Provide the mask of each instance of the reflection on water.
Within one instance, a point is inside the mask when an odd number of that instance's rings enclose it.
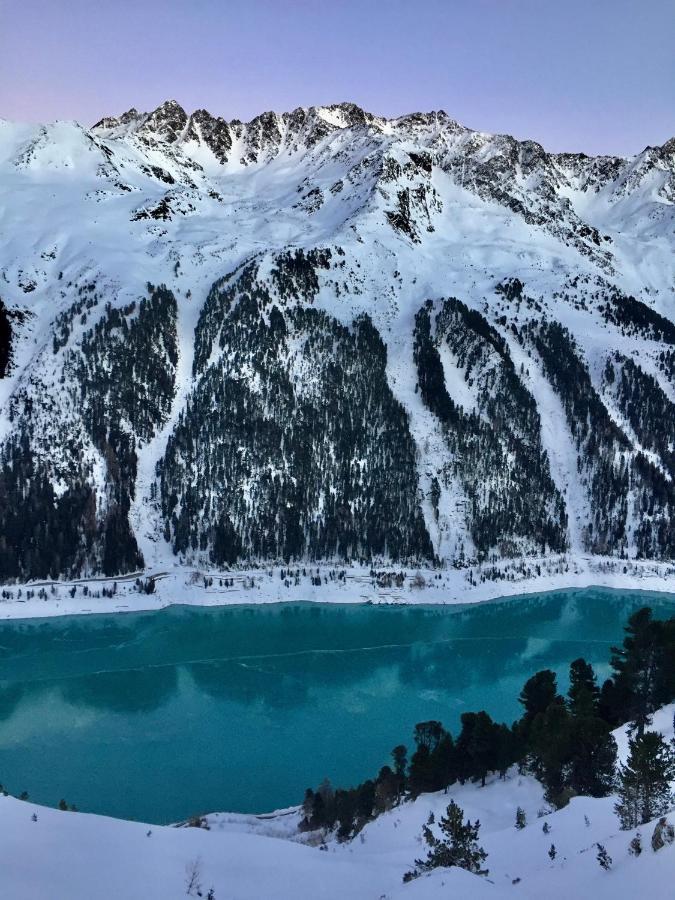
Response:
[[[485,708],[496,718],[510,722],[519,714],[517,696],[524,680],[541,667],[557,670],[564,690],[569,661],[583,655],[605,677],[611,644],[621,640],[623,623],[632,610],[649,603],[658,615],[675,614],[675,597],[604,590],[588,590],[544,594],[473,606],[425,607],[321,606],[308,604],[210,609],[177,608],[156,612],[0,624],[0,780],[16,793],[26,789],[34,800],[54,804],[62,795],[82,809],[156,821],[170,821],[211,809],[262,811],[299,801],[306,785],[318,783],[326,774],[337,784],[351,784],[378,771],[393,745],[409,739],[415,722],[434,717],[455,729],[462,711]]]

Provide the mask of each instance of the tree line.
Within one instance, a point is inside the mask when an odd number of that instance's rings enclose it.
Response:
[[[654,711],[675,698],[675,619],[654,620],[651,608],[642,608],[629,617],[622,646],[612,648],[612,675],[599,687],[593,667],[581,657],[570,664],[568,692],[564,697],[558,690],[556,674],[549,669],[539,671],[526,681],[519,696],[523,715],[511,725],[495,722],[485,710],[462,713],[460,731],[455,737],[438,721],[425,721],[415,725],[412,753],[402,744],[393,748],[391,764],[383,766],[376,777],[350,789],[334,789],[326,779],[316,790],[308,788],[304,797],[301,829],[334,832],[340,841],[352,839],[370,820],[408,799],[468,782],[484,783],[491,773],[503,778],[512,766],[517,765],[520,772],[531,774],[543,784],[546,800],[557,809],[563,807],[575,795],[602,797],[618,792],[616,810],[623,828],[634,828],[668,811],[672,802],[670,782],[675,776],[675,752],[659,733],[649,730]],[[617,745],[611,730],[627,721],[630,736],[629,755],[625,765],[617,765]]]

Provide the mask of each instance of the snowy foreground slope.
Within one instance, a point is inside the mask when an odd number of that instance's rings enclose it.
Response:
[[[675,461],[671,424],[675,419],[675,142],[648,148],[632,159],[548,153],[535,142],[473,132],[438,111],[385,120],[349,104],[265,114],[245,124],[166,103],[150,114],[131,111],[87,129],[70,121],[35,127],[0,121],[0,583],[146,573],[237,570],[276,567],[453,569],[467,585],[507,565],[524,581],[539,573],[589,572],[609,558],[620,575],[627,560],[669,562],[675,558]]]
[[[3,897],[13,900],[38,900],[63,897],[69,900],[178,900],[186,895],[188,874],[197,870],[204,896],[212,886],[217,900],[346,900],[418,900],[451,896],[475,900],[510,897],[621,900],[642,896],[660,900],[673,897],[674,844],[654,853],[648,843],[654,824],[640,828],[645,849],[638,859],[629,855],[628,846],[635,832],[619,830],[612,799],[574,798],[564,810],[547,814],[541,787],[533,778],[518,776],[514,769],[504,782],[494,778],[483,788],[473,785],[452,787],[447,794],[426,794],[379,817],[349,844],[327,843],[327,851],[298,842],[295,811],[264,817],[218,814],[207,817],[209,829],[160,827],[44,808],[0,795],[0,867]],[[486,879],[458,869],[439,869],[406,885],[401,878],[423,852],[420,834],[431,811],[438,820],[452,797],[471,819],[481,819],[480,842],[488,854]],[[673,705],[658,712],[653,726],[672,738]],[[598,841],[614,860],[610,871],[601,869],[596,859]],[[524,808],[528,823],[522,831],[514,827],[516,807]],[[616,733],[621,758],[625,758],[627,742],[622,729]],[[547,853],[553,842],[558,854],[552,863]]]

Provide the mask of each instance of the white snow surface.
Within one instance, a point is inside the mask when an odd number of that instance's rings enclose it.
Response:
[[[637,859],[627,852],[635,831],[620,831],[613,798],[576,797],[562,811],[549,810],[539,782],[512,769],[504,780],[492,777],[484,788],[470,783],[406,802],[370,822],[352,842],[341,844],[327,834],[325,850],[319,849],[321,835],[300,835],[297,808],[261,816],[215,814],[205,817],[208,828],[157,826],[41,807],[10,797],[0,796],[0,867],[3,899],[14,900],[177,900],[186,896],[188,874],[196,869],[203,894],[213,887],[217,900],[418,900],[454,897],[470,900],[498,898],[628,900],[642,895],[655,900],[672,899],[675,844],[653,853],[649,842],[655,822],[641,827],[643,852]],[[488,877],[476,876],[459,869],[438,869],[405,885],[401,878],[425,852],[420,833],[432,811],[437,822],[452,798],[461,806],[467,818],[480,820],[479,842],[487,852]],[[653,727],[672,739],[674,704],[657,712]],[[596,859],[598,842],[604,846],[612,859],[610,871],[602,870]],[[520,831],[514,827],[517,806],[526,812],[526,827]],[[625,728],[615,732],[623,759],[626,752]],[[551,844],[556,848],[555,861],[548,857]]]
[[[621,560],[609,557],[565,555],[509,561],[499,564],[427,571],[402,567],[370,569],[361,567],[315,566],[303,566],[275,566],[226,572],[186,567],[174,561],[171,569],[150,569],[125,576],[31,582],[22,586],[8,585],[0,602],[0,619],[46,618],[55,616],[156,610],[172,605],[211,606],[295,602],[398,604],[456,604],[482,602],[532,593],[593,587],[675,593],[675,566],[668,563]],[[404,574],[403,585],[383,586],[381,576]],[[136,588],[137,579],[144,583],[151,577],[155,582],[155,591],[149,594]],[[103,596],[103,588],[116,590],[113,596]],[[312,584],[312,576],[321,576],[321,585]],[[300,581],[299,587],[294,584],[296,571]],[[344,579],[332,577],[344,571]]]

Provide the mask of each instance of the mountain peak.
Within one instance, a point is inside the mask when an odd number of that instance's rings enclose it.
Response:
[[[128,125],[143,118],[144,114],[139,113],[135,107],[133,107],[117,117],[112,116],[104,117],[93,125],[93,129],[110,129]]]
[[[150,132],[171,143],[176,141],[184,130],[187,124],[188,118],[187,114],[181,105],[176,100],[167,100],[159,106],[147,117],[140,130],[145,133]]]

